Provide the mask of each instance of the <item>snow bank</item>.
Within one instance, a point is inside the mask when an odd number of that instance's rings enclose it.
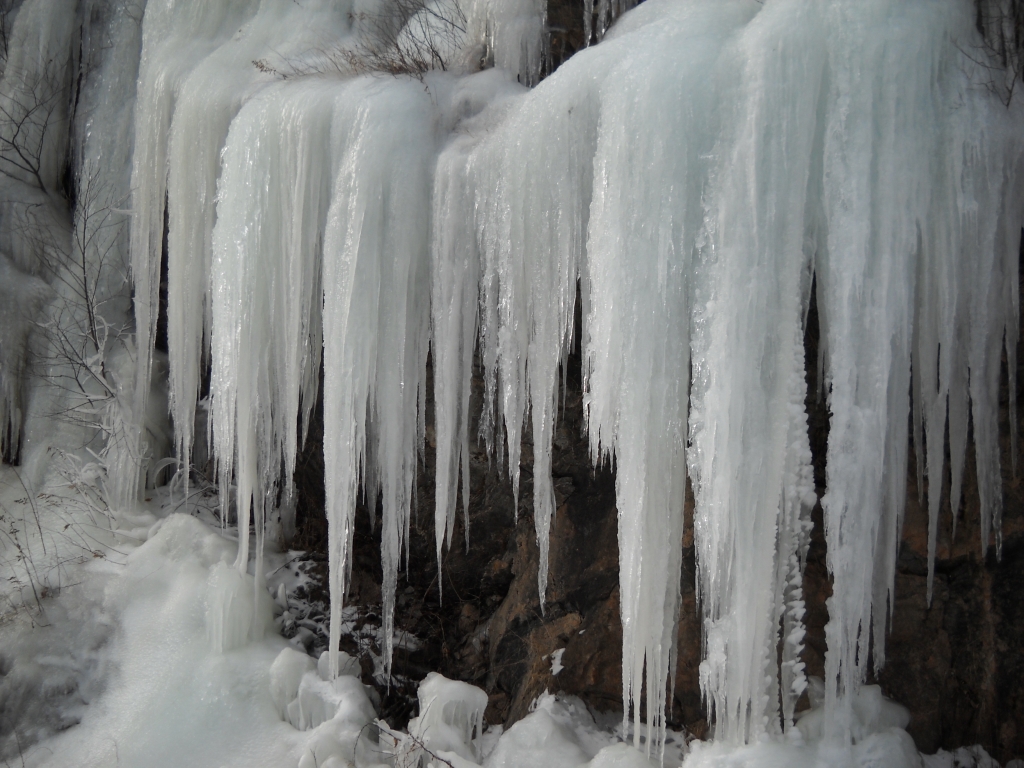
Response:
[[[20,636],[22,645],[5,643],[6,668],[23,678],[31,673],[45,688],[77,675],[75,687],[61,700],[34,691],[25,697],[25,717],[37,718],[37,730],[79,724],[23,752],[26,766],[267,766],[302,765],[306,754],[348,762],[375,713],[365,688],[354,676],[324,681],[316,671],[316,661],[287,646],[279,636],[251,636],[253,579],[232,567],[238,545],[191,516],[175,514],[152,525],[148,540],[129,554],[123,567],[101,560],[85,570],[86,584],[101,587],[90,595],[72,591],[48,612],[53,626],[47,633],[33,632]],[[35,662],[28,657],[24,642],[37,643],[48,636],[55,639],[35,649]],[[255,611],[266,621],[270,615],[270,594],[264,589],[265,603]],[[234,604],[225,611],[225,578]]]

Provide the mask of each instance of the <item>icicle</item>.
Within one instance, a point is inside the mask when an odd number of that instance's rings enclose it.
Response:
[[[595,10],[595,0],[584,0],[584,47],[589,47],[592,42],[599,42],[603,40],[610,27],[617,19],[636,5],[636,0],[597,0],[597,5]],[[597,15],[597,27],[594,29],[594,19]]]
[[[829,565],[835,584],[829,608],[826,702],[829,736],[850,739],[853,695],[863,680],[872,643],[876,666],[884,660],[884,635],[894,576],[906,485],[911,342],[919,229],[928,209],[927,173],[936,151],[933,128],[938,97],[934,83],[950,17],[923,3],[898,6],[880,2],[855,6],[837,6],[830,10],[828,46],[832,79],[825,148],[825,207],[828,220],[827,249],[817,272],[827,318],[831,421],[827,459],[827,491],[823,499]]]
[[[651,52],[630,62],[629,68],[612,69],[602,87],[601,124],[594,170],[594,199],[588,237],[585,341],[586,409],[594,461],[615,457],[620,559],[620,609],[623,626],[623,687],[624,721],[633,705],[635,745],[639,747],[640,695],[646,682],[648,750],[661,748],[664,735],[664,694],[673,663],[680,598],[681,545],[686,465],[686,375],[689,365],[689,315],[692,244],[701,225],[704,170],[700,156],[709,142],[707,93],[698,85],[719,53],[720,40],[749,15],[752,7],[733,3],[715,24],[707,6],[679,13],[666,28],[648,27],[642,41],[624,40],[618,45]],[[595,53],[612,45],[596,46]],[[675,52],[667,61],[664,51]]]
[[[138,357],[136,363],[134,410],[138,421],[146,410],[158,307],[158,295],[166,210],[169,131],[180,87],[194,67],[237,30],[256,9],[256,0],[232,0],[222,3],[180,3],[173,0],[154,0],[147,5],[143,23],[142,48],[134,123],[135,145],[132,164],[131,270],[135,288],[134,295]],[[135,490],[131,489],[126,500],[134,501]]]
[[[435,229],[432,250],[432,354],[436,440],[435,487],[435,539],[439,573],[444,541],[450,544],[454,528],[457,482],[461,471],[463,506],[468,523],[469,493],[469,412],[471,381],[478,322],[478,297],[480,274],[480,257],[476,244],[473,190],[470,180],[471,169],[461,145],[470,142],[465,139],[440,157],[435,179],[433,220]]]
[[[438,157],[434,176],[431,257],[431,339],[436,449],[435,480],[435,539],[439,573],[444,542],[452,543],[460,472],[466,543],[469,547],[469,438],[471,382],[480,316],[481,251],[476,211],[478,194],[475,184],[478,162],[474,154],[480,140],[475,129],[490,127],[503,108],[479,114],[490,102],[506,100],[525,91],[504,74],[492,70],[464,80],[462,85],[449,90],[450,84],[438,89],[444,103],[439,111],[444,115],[455,104],[461,113],[457,136]],[[494,448],[493,426],[483,426],[493,418],[493,409],[485,406],[480,426],[489,452]],[[492,373],[486,387],[492,405],[496,379]],[[482,324],[484,337],[496,321],[485,319]],[[496,315],[496,306],[486,307],[488,316]]]
[[[213,341],[211,389],[214,444],[218,458],[223,510],[227,508],[232,471],[237,481],[236,502],[240,535],[239,568],[247,567],[250,498],[262,515],[267,504],[275,505],[276,479],[283,466],[290,479],[297,445],[296,426],[301,401],[307,409],[312,396],[302,386],[316,381],[320,357],[320,241],[325,222],[331,178],[322,160],[330,152],[331,88],[312,82],[271,88],[247,104],[233,122],[225,145],[218,197],[218,222],[212,234],[214,256],[211,266]],[[257,538],[262,541],[263,529],[257,525]]]
[[[594,5],[594,0],[584,0],[584,46],[589,47],[593,41],[593,27]]]
[[[521,447],[528,411],[532,421],[534,521],[540,551],[538,581],[542,610],[546,593],[549,532],[555,501],[550,469],[559,366],[570,342],[578,273],[586,226],[596,118],[593,82],[583,66],[569,62],[560,86],[541,84],[478,150],[474,162],[482,256],[482,359],[497,370],[488,373],[488,387],[494,387],[507,439],[508,467],[518,508]]]
[[[819,110],[817,101],[824,72],[825,50],[820,17],[815,8],[799,2],[781,2],[764,7],[721,56],[724,62],[740,61],[735,107],[727,107],[721,123],[728,128],[716,149],[707,219],[708,243],[702,247],[695,306],[690,462],[695,498],[694,528],[708,657],[701,665],[701,687],[717,720],[716,737],[740,743],[778,730],[780,702],[776,693],[778,624],[786,594],[777,585],[781,571],[789,578],[790,560],[798,549],[804,493],[797,478],[809,462],[803,402],[802,299],[807,264],[803,246],[806,203]],[[733,80],[727,64],[719,82]],[[779,548],[764,545],[766,541],[778,541]]]
[[[396,584],[403,544],[408,535],[411,493],[415,476],[418,421],[416,407],[420,400],[428,345],[429,313],[427,286],[429,262],[429,201],[435,149],[433,106],[429,94],[414,80],[381,81],[355,80],[336,109],[332,142],[339,154],[325,238],[323,275],[324,297],[325,457],[330,545],[331,611],[331,669],[335,675],[342,600],[347,586],[357,490],[362,479],[371,510],[379,494],[382,498],[381,550],[383,569],[385,664],[390,674]]]
[[[469,39],[479,41],[493,65],[512,74],[524,85],[535,85],[539,80],[547,46],[546,15],[547,4],[541,0],[463,0]]]
[[[210,328],[212,310],[207,297],[215,211],[213,205],[222,149],[232,120],[251,93],[271,78],[252,63],[269,55],[289,61],[348,33],[348,13],[343,4],[316,2],[299,5],[291,0],[262,0],[257,12],[239,32],[204,59],[181,85],[170,130],[167,192],[168,241],[168,337],[171,362],[171,410],[175,422],[178,456],[187,463],[191,452],[196,406]],[[283,273],[287,323],[278,327],[282,370],[274,377],[275,401],[259,400],[277,414],[280,433],[273,438],[283,463],[285,500],[290,497],[296,447],[299,401],[304,405],[303,424],[317,395],[319,358],[319,314],[311,312],[319,271],[309,268]],[[301,189],[289,201],[299,219],[282,224],[271,218],[268,226],[292,228],[290,232],[266,233],[289,259],[312,252],[320,232],[318,214],[306,211]],[[318,168],[309,177],[310,158],[301,156],[303,138],[296,137],[299,158],[283,158],[280,178],[286,183],[317,185]],[[281,470],[264,465],[257,491],[263,498]],[[221,470],[231,476],[230,454],[220,454]],[[292,527],[287,505],[282,506],[286,534]],[[294,102],[284,107],[294,121],[300,119]],[[245,194],[242,189],[226,188],[225,194]],[[309,325],[308,332],[301,332],[297,325]],[[264,119],[274,121],[282,116],[270,115]],[[268,160],[262,154],[255,162]]]
[[[961,226],[963,230],[964,252],[972,277],[965,277],[960,283],[971,287],[967,361],[981,518],[981,545],[984,553],[993,542],[997,558],[1001,556],[1002,479],[998,428],[1000,372],[1002,352],[1016,337],[1017,319],[1016,293],[1022,204],[1019,177],[1021,159],[1019,144],[1004,133],[1002,115],[994,114],[1006,108],[989,98],[975,99],[979,102],[964,108],[965,129],[961,141],[963,160],[960,183]]]

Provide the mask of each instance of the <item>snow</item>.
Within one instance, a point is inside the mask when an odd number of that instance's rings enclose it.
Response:
[[[24,0],[16,14],[0,89],[0,108],[10,116],[29,95],[52,104],[53,127],[0,119],[0,184],[6,196],[0,228],[0,421],[5,452],[23,442],[24,469],[3,468],[5,602],[13,609],[11,690],[36,728],[25,764],[253,764],[343,765],[361,750],[408,749],[411,737],[464,765],[629,765],[666,756],[665,693],[675,673],[685,484],[692,484],[703,650],[699,679],[717,741],[693,748],[686,765],[834,763],[919,766],[902,714],[864,680],[884,662],[912,436],[920,481],[941,479],[948,431],[953,509],[959,508],[970,423],[981,504],[981,548],[1002,552],[999,392],[1002,353],[1015,392],[1020,222],[1024,208],[1020,100],[1007,107],[984,87],[984,66],[963,56],[975,33],[972,15],[956,0],[710,1],[585,2],[588,47],[543,81],[545,4],[534,0],[468,0],[436,70],[387,77],[365,72],[375,19],[405,12],[391,2],[306,0],[149,1],[134,14],[97,0],[82,27],[53,0]],[[384,645],[376,674],[390,676],[398,572],[406,556],[416,474],[424,452],[428,354],[432,360],[437,449],[435,530],[438,561],[452,541],[459,493],[468,529],[470,392],[476,351],[485,381],[481,440],[509,475],[518,508],[523,447],[531,454],[540,605],[545,606],[553,515],[552,441],[569,354],[581,350],[591,459],[615,465],[620,571],[625,746],[595,741],[572,707],[547,696],[482,754],[484,692],[432,675],[422,685],[420,719],[402,736],[377,723],[355,660],[340,653],[356,506],[380,507]],[[331,605],[329,651],[314,664],[273,632],[294,622],[285,581],[266,561],[293,530],[292,474],[319,389],[322,365]],[[832,592],[821,706],[796,715],[805,677],[802,575],[815,496],[806,411],[806,366],[817,365],[830,414],[823,510]],[[167,514],[172,488],[184,512],[212,518],[190,492],[189,460],[211,449],[216,464],[220,533],[187,514]],[[394,30],[401,43],[429,44],[450,4],[431,1]],[[168,357],[154,349],[166,221]],[[813,285],[822,332],[819,361],[804,361],[803,338]],[[70,146],[81,196],[73,212],[56,192]],[[73,89],[72,46],[89,61],[78,114],[64,114]],[[930,597],[942,498],[928,495]],[[182,471],[149,508],[138,495],[171,467]],[[36,678],[65,691],[50,705],[24,698]],[[45,361],[43,382],[25,387],[31,351]],[[67,639],[75,621],[90,628],[83,657]],[[37,148],[27,166],[7,151],[22,140]],[[34,630],[33,610],[52,621]]]
[[[565,669],[562,663],[562,659],[565,649],[564,647],[551,652],[551,675],[556,676]]]
[[[510,768],[523,764],[535,765],[539,768],[555,768],[585,765],[589,760],[572,731],[554,719],[545,709],[539,708],[507,730],[487,760],[487,768]]]
[[[940,750],[934,755],[922,755],[925,768],[994,768],[999,764],[979,745],[974,745],[970,747],[961,747],[951,752]],[[1012,760],[1007,763],[1006,768],[1019,768],[1020,760]]]
[[[227,653],[215,652],[207,635],[212,617],[207,607],[216,565],[228,565],[237,548],[192,517],[174,516],[163,522],[148,541],[130,554],[124,567],[109,574],[97,609],[108,613],[117,627],[105,650],[108,659],[116,660],[103,697],[84,709],[81,724],[25,752],[26,765],[120,765],[247,764],[246,750],[239,751],[233,735],[242,725],[260,724],[249,736],[249,754],[265,754],[267,759],[295,761],[294,740],[274,712],[267,681],[273,645],[255,644]]]

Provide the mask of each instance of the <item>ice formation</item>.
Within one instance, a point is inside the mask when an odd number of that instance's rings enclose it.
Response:
[[[34,206],[52,237],[37,254],[16,211],[0,227],[0,298],[16,292],[19,312],[0,306],[0,422],[6,452],[19,441],[19,420],[44,417],[19,401],[26,342],[24,316],[40,310],[50,287],[87,321],[97,301],[74,302],[66,269],[80,262],[103,297],[103,337],[93,336],[84,371],[97,366],[84,402],[100,402],[108,504],[129,512],[162,428],[150,417],[162,262],[166,250],[170,407],[177,461],[186,468],[196,442],[212,441],[225,521],[232,508],[244,533],[255,520],[256,579],[248,577],[249,536],[241,535],[231,577],[220,559],[211,580],[210,640],[225,651],[262,633],[261,548],[265,534],[288,533],[295,456],[317,397],[323,394],[332,627],[327,677],[338,676],[337,633],[348,578],[356,506],[380,507],[386,657],[390,659],[397,574],[406,548],[418,456],[423,450],[428,353],[432,359],[437,447],[435,532],[438,556],[452,543],[458,495],[467,509],[470,385],[478,358],[485,390],[481,437],[507,469],[517,498],[523,442],[533,441],[533,518],[540,552],[539,593],[544,604],[553,498],[552,439],[568,354],[581,347],[592,458],[615,466],[619,530],[624,703],[640,745],[639,698],[647,691],[647,733],[664,732],[666,686],[674,678],[685,488],[691,484],[704,642],[701,685],[720,740],[739,745],[795,732],[794,706],[804,687],[802,573],[815,494],[804,401],[826,396],[831,414],[823,504],[831,596],[822,738],[856,740],[869,656],[881,666],[903,513],[910,438],[929,486],[929,585],[935,552],[947,426],[954,510],[962,492],[969,423],[975,447],[984,547],[1000,548],[999,390],[1002,353],[1015,392],[1020,226],[1024,206],[1019,99],[1006,106],[985,86],[985,66],[964,55],[977,36],[969,3],[958,0],[649,0],[630,12],[628,0],[586,1],[588,48],[542,81],[544,4],[533,0],[466,1],[445,70],[383,77],[361,43],[378,18],[401,18],[399,35],[430,45],[429,7],[379,0],[228,0],[211,4],[151,0],[136,18],[97,0],[84,117],[55,114],[62,130],[36,130],[36,164],[4,170],[0,186]],[[73,23],[49,0],[24,0],[0,85],[0,107],[8,111],[71,46]],[[72,122],[81,196],[70,218],[54,201]],[[804,330],[813,290],[821,326],[820,359],[804,361]],[[132,266],[135,339],[125,330],[130,298],[105,260]],[[68,103],[70,60],[50,78],[54,103]],[[807,393],[805,369],[818,365],[822,391]],[[0,120],[0,149],[14,146],[9,121]],[[331,684],[307,671],[309,696]],[[207,393],[211,425],[196,427]],[[57,252],[75,256],[47,271]],[[115,223],[130,216],[130,239]],[[574,336],[578,295],[583,326]]]
[[[484,712],[488,704],[487,694],[480,688],[461,681],[450,680],[437,673],[431,672],[420,684],[418,690],[419,715],[409,722],[409,734],[418,742],[415,746],[420,749],[425,748],[433,752],[451,752],[466,760],[480,761],[473,741],[483,736]]]

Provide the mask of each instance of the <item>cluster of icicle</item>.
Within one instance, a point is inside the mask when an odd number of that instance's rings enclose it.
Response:
[[[127,368],[131,297],[127,285],[127,215],[133,96],[136,87],[139,40],[138,21],[107,0],[21,0],[3,6],[4,43],[0,55],[0,452],[36,466],[25,468],[28,483],[37,478],[56,428],[64,442],[53,447],[74,451],[84,445],[113,469],[107,491],[112,500],[124,500],[121,481],[136,489],[140,455],[125,445],[126,434],[136,431],[129,388],[132,375]],[[69,200],[65,170],[73,159],[74,198]],[[99,445],[98,432],[112,437],[106,446]]]
[[[910,424],[933,488],[939,488],[948,421],[954,499],[959,499],[969,417],[976,447],[984,540],[999,539],[998,385],[1004,347],[1014,392],[1021,195],[1019,109],[993,97],[964,51],[976,43],[969,3],[958,0],[702,0],[649,0],[531,91],[516,67],[535,65],[531,2],[490,5],[521,15],[504,27],[498,11],[480,30],[511,30],[492,47],[501,70],[411,77],[278,76],[252,64],[271,54],[286,62],[352,39],[349,7],[329,0],[231,0],[214,4],[150,0],[145,15],[135,118],[132,247],[141,370],[149,369],[166,216],[171,404],[179,456],[189,456],[204,367],[209,365],[212,433],[225,509],[233,486],[241,531],[255,515],[259,540],[269,512],[281,506],[284,529],[296,450],[316,399],[322,355],[333,650],[349,571],[356,499],[380,500],[386,636],[391,637],[396,579],[407,539],[418,452],[423,450],[426,356],[432,355],[437,446],[437,553],[452,542],[459,489],[467,506],[473,355],[482,362],[486,392],[481,434],[506,461],[518,497],[520,445],[529,418],[534,446],[534,517],[540,550],[540,601],[546,590],[548,533],[555,507],[550,465],[560,377],[573,344],[582,344],[586,407],[593,460],[615,462],[618,499],[624,703],[635,705],[646,686],[648,726],[664,728],[666,685],[674,678],[685,486],[691,482],[705,648],[700,681],[721,738],[740,742],[788,730],[802,689],[802,573],[815,494],[807,427],[803,330],[814,285],[822,325],[820,369],[831,414],[824,515],[833,593],[829,606],[826,705],[834,738],[848,738],[852,696],[865,677],[868,653],[881,665],[904,502]],[[582,297],[582,339],[572,338],[577,287]],[[938,492],[929,497],[934,557]]]

